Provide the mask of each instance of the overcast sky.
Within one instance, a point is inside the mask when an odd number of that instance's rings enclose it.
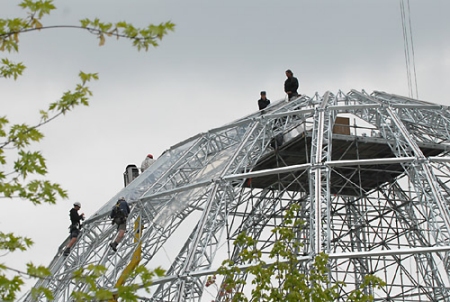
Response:
[[[41,150],[48,160],[49,177],[69,191],[70,200],[62,200],[55,206],[32,206],[21,200],[2,201],[5,205],[0,212],[0,229],[31,237],[37,242],[30,252],[0,258],[18,268],[29,261],[39,264],[48,264],[68,234],[68,212],[76,200],[82,203],[82,212],[91,215],[123,187],[123,173],[126,166],[133,163],[139,166],[148,152],[156,157],[171,146],[196,134],[225,124],[256,111],[260,90],[266,90],[268,98],[274,101],[284,98],[283,86],[285,69],[291,69],[300,82],[300,93],[310,95],[354,89],[368,91],[379,90],[407,96],[408,92],[399,0],[314,1],[290,0],[207,1],[165,0],[55,0],[57,10],[43,21],[43,25],[73,25],[86,16],[112,22],[126,20],[139,27],[170,20],[176,24],[176,30],[164,38],[159,47],[138,53],[126,39],[108,39],[104,47],[99,47],[97,38],[82,30],[46,30],[20,35],[20,53],[16,55],[0,54],[25,64],[27,68],[25,75],[16,81],[0,79],[1,115],[7,115],[12,122],[36,123],[39,119],[38,111],[76,85],[78,71],[99,72],[100,80],[90,86],[94,93],[89,107],[81,107],[43,128],[46,137],[41,144],[33,146],[33,150]],[[447,90],[450,85],[450,0],[421,1],[411,0],[411,14],[419,99],[450,106]],[[24,13],[16,6],[19,1],[0,0],[0,18],[12,18]]]

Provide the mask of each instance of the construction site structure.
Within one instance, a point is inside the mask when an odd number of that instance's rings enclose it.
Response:
[[[329,254],[330,282],[344,281],[347,286],[340,287],[340,301],[344,301],[350,291],[359,287],[365,276],[373,273],[387,283],[380,289],[369,289],[377,301],[450,301],[450,215],[449,206],[450,184],[450,109],[445,106],[377,91],[370,94],[354,90],[347,93],[341,92],[299,96],[292,101],[281,100],[262,110],[226,125],[199,134],[175,145],[162,154],[153,165],[133,180],[86,221],[76,244],[66,258],[59,251],[50,265],[52,276],[39,281],[35,286],[44,286],[52,291],[58,301],[68,302],[73,291],[89,291],[88,285],[70,278],[74,271],[90,264],[101,264],[108,269],[97,281],[98,287],[112,290],[125,282],[140,282],[136,280],[124,280],[123,275],[138,265],[144,265],[150,269],[160,266],[167,270],[165,277],[155,278],[149,294],[144,291],[138,293],[143,301],[223,301],[223,297],[205,286],[207,277],[214,274],[224,259],[231,259],[244,268],[246,264],[239,257],[239,248],[232,243],[243,230],[257,240],[265,258],[276,239],[271,230],[283,222],[285,210],[292,204],[301,204],[301,216],[306,225],[297,236],[303,245],[299,252],[299,269],[305,270],[316,254],[323,252]],[[116,253],[112,253],[108,244],[116,234],[116,227],[112,225],[108,216],[113,205],[122,195],[131,204],[131,211],[127,223],[128,230]],[[238,278],[247,278],[244,271]],[[29,294],[24,301],[32,301]]]

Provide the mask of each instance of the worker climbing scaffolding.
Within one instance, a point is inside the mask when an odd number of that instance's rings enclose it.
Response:
[[[81,215],[77,213],[81,208],[81,203],[79,202],[75,202],[73,207],[69,212],[71,224],[69,227],[70,236],[70,240],[63,253],[64,256],[68,256],[70,253],[71,248],[75,243],[79,235],[81,227],[82,227],[81,221],[85,219],[84,214],[83,212]]]
[[[112,218],[112,223],[117,225],[118,233],[114,241],[109,244],[109,245],[115,253],[117,251],[117,247],[120,242],[124,236],[126,229],[126,224],[128,216],[130,212],[130,209],[128,204],[124,197],[121,197],[114,206],[110,214],[110,218]]]

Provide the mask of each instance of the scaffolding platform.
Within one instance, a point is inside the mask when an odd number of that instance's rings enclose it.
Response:
[[[400,175],[404,173],[404,169],[400,163],[379,164],[374,161],[374,164],[355,166],[345,166],[333,167],[331,173],[330,193],[342,195],[359,196],[376,188],[383,184],[392,182]],[[385,138],[339,134],[333,133],[332,146],[332,160],[350,160],[373,159],[396,158]],[[280,147],[260,159],[252,171],[256,171],[301,164],[310,163],[312,132],[306,131],[291,139]],[[277,174],[254,178],[246,182],[246,185],[255,188],[268,188],[275,185],[278,190],[281,184],[286,190],[309,192],[308,171],[298,171],[289,173]],[[445,145],[426,143],[418,143],[421,150],[426,157],[439,155],[449,148]]]

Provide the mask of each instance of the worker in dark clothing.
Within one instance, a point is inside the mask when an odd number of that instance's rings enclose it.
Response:
[[[297,78],[293,76],[293,72],[292,71],[288,69],[285,73],[287,77],[284,84],[284,91],[287,93],[289,101],[291,98],[298,96],[298,94],[297,90],[299,87],[299,83]]]
[[[63,253],[64,256],[68,256],[70,253],[71,248],[75,243],[79,234],[81,227],[81,221],[85,219],[84,214],[83,212],[81,215],[77,213],[81,208],[81,203],[79,202],[75,202],[73,207],[69,212],[71,224],[69,228],[70,232],[70,240]]]
[[[260,98],[258,101],[259,110],[261,110],[265,108],[270,104],[270,100],[266,98],[266,93],[265,91],[261,91],[260,94],[261,97]]]
[[[113,224],[117,224],[118,233],[114,241],[109,244],[109,245],[113,250],[115,252],[117,251],[117,247],[120,242],[123,238],[126,231],[126,224],[128,216],[131,211],[129,206],[124,197],[121,197],[117,202],[116,204],[112,210],[110,216],[113,220]]]

